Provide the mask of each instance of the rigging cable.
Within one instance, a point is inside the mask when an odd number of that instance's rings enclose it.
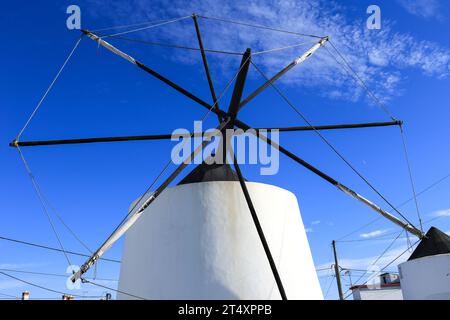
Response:
[[[131,27],[137,27],[150,24],[154,24],[164,22],[170,21],[178,18],[172,18],[170,19],[162,19],[144,22],[139,23],[135,23],[131,24],[114,26],[106,27],[101,28],[92,30],[92,32],[104,31],[106,30],[117,29],[121,29]]]
[[[56,277],[61,277],[68,278],[68,275],[66,274],[62,274],[48,273],[42,272],[28,271],[24,270],[8,269],[0,268],[0,271],[7,272],[19,273],[35,275],[49,276]],[[98,278],[94,280],[103,281],[112,281],[116,282],[119,280],[114,279]]]
[[[67,64],[74,53],[78,47],[83,35],[79,37],[79,38],[76,42],[73,48],[70,52],[69,54],[60,68],[55,77],[47,89],[28,119],[25,124],[16,137],[15,140],[17,142],[22,134],[29,124],[30,122],[37,112],[50,91],[51,90],[61,74]]]
[[[344,63],[345,65],[351,72],[349,72],[344,66],[329,49],[325,45],[324,47],[327,51],[342,68],[360,85],[373,100],[394,122],[398,120],[393,116],[389,110],[379,98],[377,98],[375,94],[371,91],[366,83],[358,73],[354,69],[348,61],[332,42],[333,41],[329,40],[330,45],[332,46]]]
[[[295,107],[291,101],[287,98],[273,82],[269,83],[288,105],[308,124],[321,139],[324,143],[330,147],[339,158],[344,161],[349,168],[355,173],[379,196],[395,211],[407,222],[412,226],[414,225],[396,208],[392,204],[389,200],[368,181],[368,179],[363,176],[327,139],[322,135],[306,117],[299,109]],[[269,79],[256,64],[251,61],[252,64],[265,79],[269,82]]]
[[[296,44],[282,47],[271,49],[266,50],[262,51],[254,52],[252,54],[253,56],[256,55],[262,54],[269,53],[277,51],[285,50],[287,49],[294,48],[305,45],[305,44],[316,43],[316,40],[313,41],[303,42]]]
[[[406,139],[403,126],[401,124],[400,129],[400,130],[402,142],[405,158],[407,165],[409,175],[410,183],[413,195],[416,210],[419,223],[421,231],[423,232],[423,228],[421,215],[420,212],[418,203],[417,198],[414,181],[411,168],[409,155],[407,146]]]
[[[291,34],[299,36],[303,36],[315,38],[322,38],[324,37],[314,35],[295,32],[266,26],[247,23],[248,22],[243,22],[234,20],[230,20],[221,18],[202,16],[203,15],[196,15],[199,17],[205,19],[218,21],[233,24],[262,29],[278,32],[283,33]]]
[[[200,48],[184,46],[180,45],[164,43],[150,41],[125,37],[119,36],[111,36],[112,38],[122,40],[149,45],[156,46],[166,47],[179,49],[183,49],[195,51],[201,51],[201,49]],[[218,50],[208,49],[204,49],[205,52],[224,54],[233,55],[237,55],[242,56],[243,54],[239,52],[228,51]]]
[[[337,240],[335,241],[340,242],[342,242],[342,240],[354,234],[372,224],[382,219],[382,217],[378,217],[366,224],[343,236]],[[450,173],[449,173],[431,184],[427,187],[423,189],[416,195],[417,197],[423,194],[442,182],[450,177]],[[414,199],[413,197],[412,197],[397,206],[397,208],[399,208],[405,205]],[[432,219],[431,219],[424,222],[424,224],[426,224],[437,219],[442,217],[437,217]]]
[[[34,177],[30,168],[21,151],[19,147],[17,147],[20,157],[22,160],[25,168],[29,176],[33,186],[36,194],[42,206],[43,211],[45,214],[48,220],[50,225],[62,251],[69,266],[73,266],[68,255],[65,250],[54,224],[49,212],[48,211],[40,189]]]
[[[191,15],[187,16],[185,16],[170,20],[156,24],[148,26],[138,28],[121,32],[116,33],[112,34],[104,35],[100,35],[99,38],[103,39],[109,37],[127,34],[130,33],[144,30],[160,26],[183,20],[191,17]]]
[[[353,77],[367,93],[373,100],[392,120],[396,120],[390,112],[384,103],[371,91],[366,83],[358,73],[354,69],[338,48],[334,45],[331,39],[329,42],[332,47],[337,53],[347,67],[353,75]],[[415,187],[408,153],[404,131],[402,125],[400,125],[400,130],[403,147],[404,152],[408,170],[410,183],[415,203],[416,211],[418,218],[421,231],[423,232],[422,222],[419,207],[415,190]],[[325,48],[328,52],[341,67],[351,76],[351,74],[345,69],[343,64],[339,62],[333,53],[325,46]]]

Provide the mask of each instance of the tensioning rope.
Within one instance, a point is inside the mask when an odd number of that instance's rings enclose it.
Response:
[[[343,61],[344,65],[340,62],[338,60],[332,52],[325,46],[325,48],[328,52],[334,59],[348,74],[354,78],[357,83],[361,86],[372,99],[392,120],[396,120],[390,112],[386,106],[375,94],[368,86],[364,80],[355,70],[344,56],[331,40],[329,42],[332,47],[337,53],[341,59]],[[414,198],[416,211],[418,218],[421,231],[423,232],[422,221],[418,203],[415,188],[410,162],[409,155],[407,149],[406,141],[404,131],[401,124],[400,130],[404,153],[408,171],[409,175],[409,180]],[[345,65],[348,69],[348,70],[343,66]],[[350,70],[350,73],[347,71]]]
[[[22,153],[21,148],[17,147],[18,152],[26,170],[31,181],[38,199],[42,205],[42,209],[44,213],[47,218],[53,232],[69,266],[73,266],[68,255],[63,245],[60,237],[57,231],[50,214],[48,211],[40,189],[28,164]]]
[[[407,166],[410,182],[411,189],[413,194],[414,201],[417,215],[421,231],[423,232],[422,220],[419,208],[415,186],[414,180],[413,178],[409,155],[407,147],[406,139],[403,126],[401,124],[400,129],[400,133],[402,141],[403,149]]]
[[[358,171],[325,137],[325,136],[320,133],[308,119],[287,97],[272,81],[270,84],[288,105],[308,124],[321,139],[325,144],[329,146],[334,153],[355,173],[379,196],[396,212],[407,222],[412,226],[414,225],[396,208],[392,204],[384,195],[373,186],[374,185]],[[255,63],[251,62],[252,64],[263,77],[268,81],[270,80],[265,74]]]
[[[239,21],[220,18],[198,15],[196,16],[205,19],[218,21],[233,24],[239,25],[256,28],[268,30],[283,33],[301,36],[316,38],[324,38],[321,36],[313,35],[285,30],[271,27],[262,25],[252,24],[245,22]]]
[[[131,33],[145,30],[168,24],[186,19],[191,17],[190,14],[189,16],[185,16],[178,18],[170,20],[156,24],[148,26],[138,28],[121,32],[110,34],[104,35],[100,35],[99,38],[103,39],[109,37],[117,36]]]
[[[15,141],[18,141],[20,137],[29,124],[30,122],[37,112],[50,91],[51,90],[61,74],[65,67],[76,50],[82,38],[82,36],[80,36],[76,42],[73,48],[70,52],[51,83],[40,100],[28,119],[23,127],[18,134],[15,139]]]

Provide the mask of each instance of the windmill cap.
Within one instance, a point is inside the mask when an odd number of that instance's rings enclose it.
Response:
[[[421,241],[408,260],[408,261],[424,257],[450,253],[450,236],[435,227],[431,227],[426,234],[426,235]]]

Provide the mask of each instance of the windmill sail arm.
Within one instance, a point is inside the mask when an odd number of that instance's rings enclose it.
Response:
[[[398,225],[402,228],[419,238],[423,238],[424,234],[420,230],[408,223],[404,222],[386,211],[381,208],[377,205],[345,186],[338,183],[337,187],[342,191],[352,197],[363,203],[377,212],[392,222]]]
[[[81,30],[85,35],[113,53],[119,56],[140,68],[171,87],[182,94],[194,101],[207,108],[211,108],[211,105],[206,102],[180,86],[154,70],[145,65],[131,56],[127,54],[115,47],[92,32],[87,30]]]
[[[305,61],[311,56],[322,46],[330,39],[327,37],[323,37],[312,47],[285,67],[253,92],[246,98],[242,101],[239,108],[241,108],[245,105],[252,100],[264,90],[277,80],[286,73],[297,65]]]
[[[354,191],[339,182],[325,173],[318,169],[299,157],[268,138],[264,135],[260,134],[257,132],[250,131],[264,141],[304,167],[311,171],[339,189],[345,193],[350,196],[369,207],[405,230],[418,237],[423,239],[424,233],[412,225],[404,222],[396,217],[387,212],[377,205],[363,197]],[[238,126],[245,130],[252,128],[239,120]]]
[[[177,167],[177,168],[154,192],[154,193],[139,206],[122,225],[117,228],[108,238],[80,268],[77,272],[72,275],[71,281],[74,282],[81,278],[83,274],[87,272],[92,265],[127,231],[139,218],[143,213],[151,204],[188,165],[190,161],[185,161]],[[195,149],[187,159],[194,159],[210,141],[210,139],[206,139]],[[217,128],[219,131],[225,128],[229,123],[231,119],[227,119],[220,124]]]
[[[326,130],[348,129],[363,128],[379,127],[392,126],[400,126],[404,123],[401,121],[392,121],[388,122],[380,122],[360,123],[344,124],[324,125],[304,126],[282,127],[276,127],[258,128],[254,129],[258,131],[265,130],[277,130],[281,132],[307,131]]]

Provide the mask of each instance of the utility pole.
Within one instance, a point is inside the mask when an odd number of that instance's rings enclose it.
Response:
[[[334,256],[335,264],[334,264],[336,279],[338,289],[339,297],[340,300],[344,300],[340,275],[340,273],[337,255],[336,250],[336,242],[334,239],[332,242]]]

